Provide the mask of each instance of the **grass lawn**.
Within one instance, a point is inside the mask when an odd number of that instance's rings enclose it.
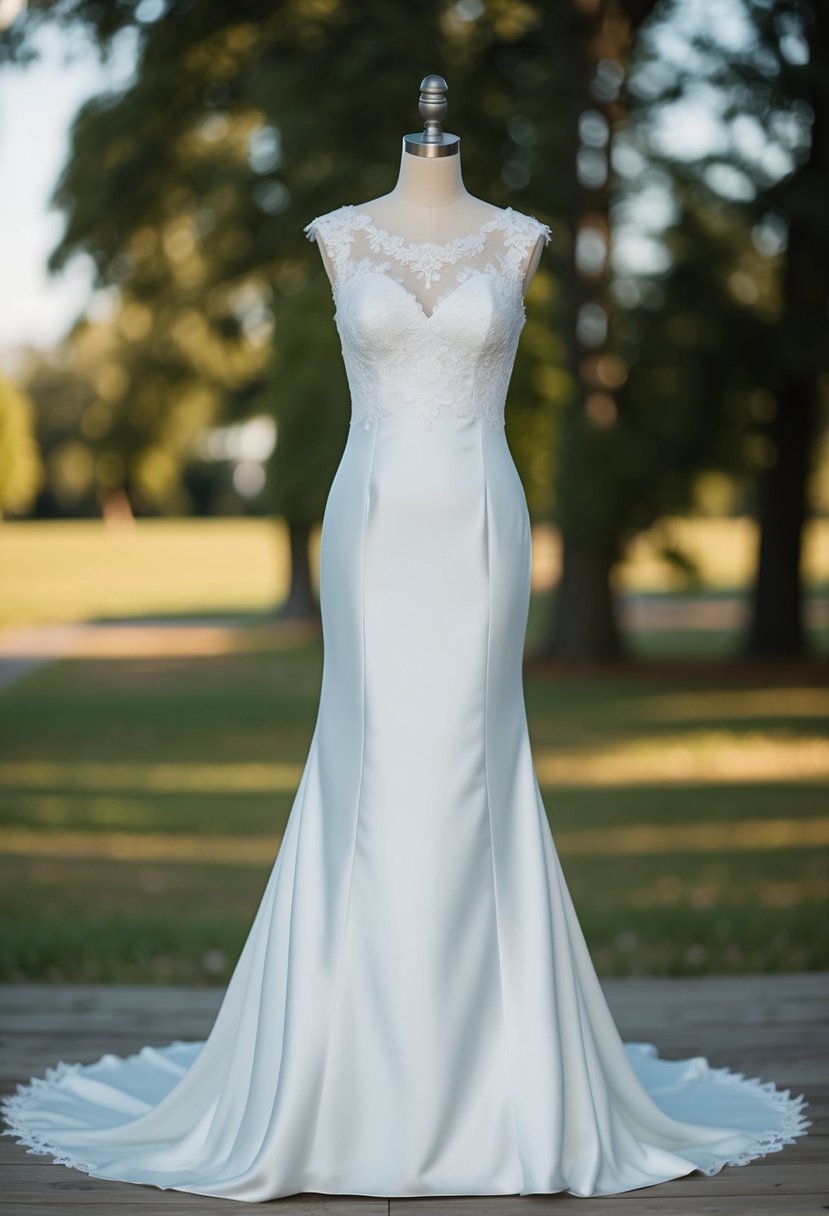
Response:
[[[323,658],[318,637],[287,648],[261,628],[238,651],[73,658],[38,668],[0,693],[0,979],[222,983],[228,979],[263,891],[294,796],[315,720]],[[829,693],[822,664],[760,671],[708,663],[734,647],[734,632],[723,630],[637,632],[633,648],[651,661],[612,672],[581,674],[527,667],[525,688],[534,755],[554,837],[596,967],[602,975],[804,970],[829,966]],[[169,612],[264,614],[279,583],[280,528],[264,521],[219,522],[212,536],[180,525],[144,531],[111,547],[84,526],[0,533],[0,566],[19,572],[7,623]],[[542,592],[533,599],[530,637],[542,629],[550,605]],[[707,660],[669,667],[657,661],[665,653]],[[826,629],[814,631],[815,646],[826,648]]]
[[[0,627],[126,617],[232,615],[269,612],[287,593],[289,574],[289,539],[283,520],[229,517],[225,519],[142,519],[134,525],[104,525],[100,520],[0,522]],[[655,541],[667,530],[671,540],[691,556],[699,571],[698,591],[691,602],[724,596],[743,596],[755,556],[756,530],[750,521],[739,519],[678,520],[639,537],[614,575],[617,590],[658,599],[666,592],[682,592],[674,574],[654,552]],[[813,596],[829,592],[829,518],[810,522],[804,539],[804,579]],[[560,547],[550,526],[540,523],[533,530],[533,583],[539,605],[556,580],[560,566]],[[310,543],[312,568],[315,572],[320,539],[317,527]]]
[[[313,728],[323,656],[318,641],[295,648],[196,658],[68,660],[35,670],[0,696],[0,851],[0,911],[4,925],[0,979],[225,982],[244,940],[278,845]],[[525,683],[533,746],[551,825],[592,954],[601,974],[814,969],[829,964],[829,797],[828,691],[802,682],[745,681],[737,693],[726,681],[633,674],[597,678],[526,676]]]
[[[99,520],[65,521],[24,521],[0,523],[0,625],[22,625],[154,615],[218,615],[267,611],[287,593],[290,547],[286,527],[276,519],[143,519],[135,524],[105,525]]]

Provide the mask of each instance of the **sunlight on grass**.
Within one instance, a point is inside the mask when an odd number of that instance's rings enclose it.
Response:
[[[283,519],[211,519],[141,519],[130,525],[108,525],[99,520],[4,521],[0,530],[0,565],[5,591],[0,611],[0,624],[32,624],[165,614],[268,613],[285,598],[289,579],[289,541]],[[748,519],[670,519],[637,539],[613,579],[620,590],[639,592],[676,589],[676,572],[658,557],[658,542],[669,531],[673,541],[695,557],[703,587],[741,589],[749,582],[755,550],[755,525]],[[542,593],[554,585],[560,568],[560,540],[554,527],[540,520],[533,525],[533,590]],[[829,520],[811,520],[805,528],[804,573],[807,585],[829,581]],[[317,587],[320,527],[317,523],[310,540],[312,579]]]
[[[206,658],[292,648],[318,637],[321,629],[316,621],[297,619],[254,625],[246,623],[235,627],[222,625],[165,623],[162,629],[152,625],[112,623],[96,624],[80,622],[50,629],[42,627],[7,630],[0,636],[0,657],[91,660],[173,658]]]
[[[663,825],[632,825],[555,833],[555,841],[562,855],[591,857],[688,852],[704,853],[822,847],[829,844],[829,818],[813,818]],[[272,861],[281,837],[208,837],[172,833],[40,831],[0,827],[0,854],[23,856],[52,856],[62,858],[106,858],[131,861],[180,862],[228,865],[262,865]]]
[[[698,569],[701,584],[709,588],[735,588],[744,586],[751,580],[757,547],[757,524],[750,518],[676,518],[660,519],[649,531],[638,534],[628,546],[624,561],[614,570],[613,583],[618,590],[643,592],[681,590],[685,585],[683,576],[659,555],[666,542],[688,554]],[[537,522],[533,529],[533,590],[548,591],[561,575],[561,541],[557,529],[551,524]],[[807,584],[826,581],[829,577],[829,520],[811,518],[804,529],[803,570]]]
[[[96,617],[119,618],[168,613],[193,614],[270,611],[287,593],[289,569],[289,545],[286,526],[281,519],[142,519],[132,524],[108,525],[98,520],[4,522],[0,531],[0,564],[5,585],[0,621],[17,624],[83,620]]]
[[[829,778],[829,741],[820,736],[790,737],[759,733],[711,732],[639,738],[614,746],[537,750],[534,761],[540,785],[561,789],[604,786],[694,784],[754,781],[810,781]],[[188,792],[289,793],[296,789],[305,763],[280,762],[205,764],[102,761],[0,761],[0,785],[25,790],[56,790]]]
[[[152,623],[109,624],[93,633],[73,624],[65,629],[83,640],[84,655],[42,667],[6,689],[0,699],[0,916],[3,920],[0,978],[48,981],[201,982],[227,979],[250,926],[300,782],[318,705],[323,652],[320,638],[284,646],[273,620],[263,619],[216,645],[213,619],[199,622],[189,640],[175,622],[163,641]],[[767,971],[823,968],[829,955],[829,921],[823,912],[829,887],[829,698],[817,671],[684,670],[655,676],[642,669],[589,677],[526,672],[525,687],[533,757],[553,833],[595,962],[603,974],[685,974],[722,970]],[[672,636],[676,652],[688,657],[704,630]],[[218,569],[217,587],[233,567]]]
[[[13,761],[0,763],[0,785],[45,789],[71,789],[173,792],[283,792],[295,790],[301,776],[303,764],[295,763],[183,764],[137,762],[88,762]]]
[[[626,720],[689,721],[735,720],[764,718],[775,719],[803,719],[829,717],[829,690],[809,687],[786,687],[782,688],[734,688],[676,692],[640,697],[634,702],[626,701],[623,708]]]
[[[625,560],[615,572],[614,580],[617,587],[632,590],[660,590],[683,586],[683,577],[659,555],[665,543],[688,555],[699,571],[701,582],[709,587],[731,588],[748,584],[752,579],[758,544],[757,522],[747,517],[705,519],[670,517],[658,521],[646,532],[638,534],[628,546]],[[829,573],[829,527],[826,520],[813,518],[805,525],[803,540],[803,573],[806,584],[824,581]]]
[[[759,733],[701,731],[688,734],[637,738],[617,746],[580,751],[576,754],[556,754],[546,749],[535,756],[536,770],[540,784],[561,788],[597,786],[704,784],[709,782],[784,781],[807,781],[829,778],[829,741],[823,736],[789,737]]]

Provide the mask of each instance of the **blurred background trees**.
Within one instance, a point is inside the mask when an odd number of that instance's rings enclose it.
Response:
[[[663,107],[703,92],[717,121],[717,135],[708,151],[688,158],[679,149],[663,146],[651,162],[669,176],[674,197],[682,200],[692,225],[687,251],[698,258],[707,251],[699,232],[719,232],[720,255],[715,290],[704,291],[697,305],[701,317],[717,317],[718,345],[728,357],[731,386],[739,385],[739,406],[727,384],[719,407],[725,416],[738,412],[746,469],[752,475],[751,500],[761,528],[748,647],[756,655],[797,654],[803,646],[801,562],[803,525],[809,509],[808,484],[819,426],[825,427],[826,375],[829,365],[829,232],[825,209],[829,172],[829,26],[825,5],[797,0],[743,0],[742,35],[724,41],[716,26],[702,30],[681,55],[666,63],[651,37],[645,36],[633,118],[650,124]]]
[[[826,426],[827,292],[826,178],[827,38],[817,0],[730,0],[727,21],[701,22],[702,6],[667,0],[571,0],[558,6],[484,0],[398,5],[239,0],[231,6],[196,0],[34,0],[4,34],[2,53],[22,61],[43,22],[83,26],[105,53],[127,38],[135,54],[135,73],[125,89],[87,101],[75,118],[69,156],[54,195],[66,225],[50,261],[55,271],[85,254],[112,303],[106,317],[80,319],[57,352],[30,354],[20,380],[37,407],[37,433],[46,472],[32,510],[37,514],[275,511],[290,527],[293,582],[283,613],[315,614],[309,547],[348,430],[348,398],[325,271],[301,229],[315,214],[388,192],[397,177],[402,134],[418,128],[417,86],[424,73],[438,70],[450,81],[448,128],[462,135],[463,175],[470,193],[550,222],[554,240],[535,278],[507,411],[508,436],[534,516],[554,521],[562,532],[562,571],[541,653],[578,660],[614,657],[623,651],[614,576],[633,538],[665,516],[706,508],[705,494],[718,485],[720,508],[754,512],[762,525],[747,645],[756,654],[792,654],[803,648],[801,543],[816,441]],[[683,146],[672,118],[682,104],[696,108],[706,140]],[[688,556],[668,540],[663,555],[690,578]],[[229,470],[227,428],[234,428],[236,460]]]
[[[42,464],[34,433],[34,411],[30,400],[19,388],[0,375],[0,519],[6,511],[23,512],[28,509],[43,478]]]

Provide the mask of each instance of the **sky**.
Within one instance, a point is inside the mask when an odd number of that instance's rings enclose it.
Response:
[[[135,56],[128,34],[115,49],[110,61],[102,66],[96,51],[81,32],[45,26],[38,35],[39,60],[23,68],[6,68],[0,74],[0,358],[9,357],[13,347],[26,344],[47,347],[58,341],[91,298],[91,270],[86,259],[76,258],[60,275],[49,275],[45,261],[59,239],[63,223],[60,213],[49,209],[49,200],[67,155],[70,126],[77,109],[86,98],[108,88],[122,88],[131,75]],[[685,155],[696,156],[717,137],[716,119],[703,105],[684,109],[666,120],[663,135],[673,148],[682,148]],[[705,21],[711,0],[686,0],[672,31],[665,31],[664,57],[686,53],[686,33]],[[648,237],[647,200],[642,200],[635,232],[627,233],[627,260],[638,263],[637,270],[656,269],[649,264],[657,252]],[[746,35],[739,22],[740,5],[734,0],[717,0],[721,35],[738,44]],[[4,5],[18,5],[20,0],[0,0],[0,21]]]
[[[130,67],[126,54],[117,54],[109,66],[101,66],[96,52],[84,38],[46,26],[38,36],[39,61],[23,68],[5,68],[0,74],[0,356],[18,343],[48,346],[59,339],[89,299],[92,281],[88,263],[78,258],[60,275],[48,275],[45,261],[61,235],[62,215],[49,208],[49,200],[66,157],[71,121],[82,101],[94,93],[122,84]]]

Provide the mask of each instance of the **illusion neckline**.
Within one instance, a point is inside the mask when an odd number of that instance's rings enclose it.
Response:
[[[469,241],[497,228],[501,223],[517,214],[511,206],[502,209],[478,227],[467,233],[459,235],[445,242],[409,242],[402,237],[376,224],[372,216],[354,204],[347,204],[351,220],[366,221],[366,229],[374,236],[384,241],[393,243],[395,250],[418,251],[427,249],[437,251],[451,251]]]
[[[382,271],[369,269],[356,272],[348,281],[352,283],[364,276],[374,277],[384,280],[400,290],[411,302],[425,323],[432,321],[443,305],[448,304],[449,300],[461,291],[471,280],[479,277],[501,279],[508,282],[499,272],[492,270],[476,270],[460,283],[442,293],[433,304],[430,312],[426,312],[424,305],[415,293],[401,280]],[[519,287],[518,296],[522,306],[522,317],[526,316],[523,306],[523,295]]]

